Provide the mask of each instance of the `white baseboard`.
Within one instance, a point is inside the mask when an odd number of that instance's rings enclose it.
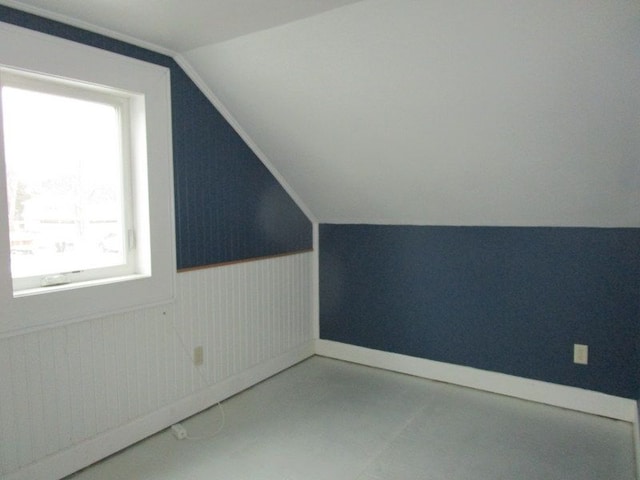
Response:
[[[176,402],[118,428],[111,430],[71,448],[42,459],[6,476],[2,480],[56,480],[88,466],[133,444],[246,389],[313,355],[314,351],[314,342],[308,342],[298,348],[214,385],[210,386]]]
[[[453,384],[573,410],[607,417],[634,423],[634,429],[638,428],[637,420],[638,416],[637,401],[583,389],[534,380],[488,371],[376,350],[325,340],[316,340],[316,354],[337,359]]]
[[[635,411],[635,416],[633,424],[633,436],[635,452],[636,468],[636,478],[640,480],[640,413],[637,407]]]
[[[325,340],[317,340],[303,345],[298,348],[219,383],[204,389],[161,409],[71,448],[38,461],[6,476],[2,480],[56,480],[88,466],[118,451],[244,390],[315,354],[351,362],[504,395],[630,422],[633,426],[637,466],[640,473],[640,425],[638,421],[638,409],[636,401],[582,389],[533,380],[487,371],[354,346]]]

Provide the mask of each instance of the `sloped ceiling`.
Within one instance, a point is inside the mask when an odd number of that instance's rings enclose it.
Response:
[[[367,0],[363,1],[237,0],[141,0],[137,1],[33,0],[21,2],[134,37],[182,54],[268,160],[320,222],[458,225],[640,226],[640,3],[635,0],[453,0]]]

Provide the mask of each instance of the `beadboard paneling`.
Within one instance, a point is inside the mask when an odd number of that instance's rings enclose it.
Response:
[[[0,339],[0,478],[45,457],[71,448],[168,406],[209,386],[239,375],[251,368],[293,350],[312,339],[311,290],[311,252],[178,274],[175,303]],[[188,355],[199,345],[204,348],[204,365],[195,368]]]

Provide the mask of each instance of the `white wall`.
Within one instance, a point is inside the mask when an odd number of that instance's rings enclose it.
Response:
[[[312,253],[306,253],[177,274],[177,296],[174,304],[115,315],[0,339],[0,478],[59,478],[243,389],[312,354]],[[198,345],[203,345],[205,361],[200,376],[187,356],[176,331],[189,351]]]
[[[640,3],[636,0],[430,0],[367,0],[288,24],[216,44],[205,45],[182,53],[200,76],[321,223],[415,224],[420,225],[640,227],[639,162],[640,82]]]

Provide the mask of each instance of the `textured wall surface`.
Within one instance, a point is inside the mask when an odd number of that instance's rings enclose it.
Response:
[[[210,385],[215,385],[304,344],[312,339],[311,302],[311,254],[300,254],[178,274],[176,305],[150,308],[39,331],[29,334],[0,339],[0,477],[47,456],[73,447],[174,403]],[[204,361],[199,375],[187,355],[198,345],[203,345]]]
[[[185,268],[309,249],[312,245],[311,223],[256,156],[172,58],[113,39],[6,7],[0,5],[0,21],[13,24],[167,67],[171,72],[174,173],[176,214],[177,267]]]
[[[39,462],[53,454],[69,451],[159,411],[227,379],[234,379],[255,367],[286,354],[312,340],[311,272],[312,254],[305,253],[176,274],[177,292],[175,303],[0,338],[0,477]],[[178,269],[309,249],[312,245],[311,224],[270,173],[171,58],[106,37],[0,6],[0,20],[167,67],[171,70],[173,140]],[[204,363],[197,373],[188,355],[198,344],[204,347]]]
[[[351,225],[320,225],[320,338],[387,351],[594,390],[630,398],[637,398],[638,384],[636,373],[640,307],[640,229],[449,227],[426,227]],[[589,344],[589,366],[573,365],[573,343]]]

